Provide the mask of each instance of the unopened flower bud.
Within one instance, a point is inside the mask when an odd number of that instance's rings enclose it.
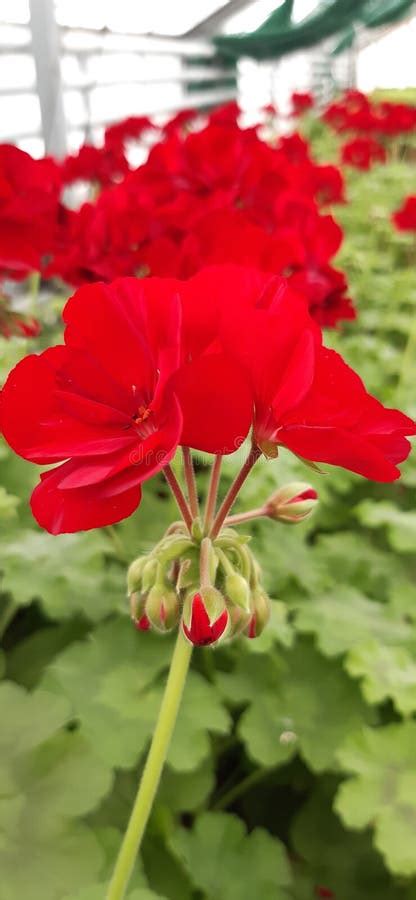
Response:
[[[127,581],[128,595],[129,595],[140,590],[143,570],[148,560],[148,556],[141,556],[134,560],[129,567],[127,575]]]
[[[245,630],[246,635],[250,638],[259,637],[269,621],[271,610],[271,601],[267,594],[260,588],[257,588],[252,592],[251,603],[252,614],[248,624]]]
[[[265,514],[271,518],[284,522],[292,524],[302,521],[308,517],[316,507],[318,500],[318,495],[315,489],[309,484],[302,482],[293,482],[278,489],[268,500],[265,505]]]
[[[156,580],[158,568],[158,561],[154,558],[149,558],[146,562],[143,568],[142,575],[142,590],[145,594],[152,588]]]
[[[242,634],[247,627],[251,619],[251,612],[245,610],[241,607],[236,605],[230,604],[228,608],[230,622],[229,627],[228,637],[235,637]]]
[[[144,611],[146,596],[138,592],[134,592],[129,595],[131,617],[134,624],[137,629],[147,631],[150,627],[150,623],[147,616]]]
[[[244,610],[249,611],[250,609],[250,590],[247,582],[242,575],[236,572],[226,575],[224,583],[224,592],[231,602]]]
[[[150,590],[147,596],[145,606],[145,613],[151,625],[157,630],[161,632],[166,632],[171,630],[178,623],[180,614],[179,601],[175,591],[167,585],[156,583]]]
[[[196,593],[190,594],[185,601],[182,624],[183,631],[187,639],[193,644],[199,646],[204,646],[216,643],[227,634],[229,626],[229,614],[223,597],[214,587],[201,589]]]

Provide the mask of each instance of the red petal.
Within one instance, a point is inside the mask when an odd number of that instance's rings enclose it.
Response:
[[[174,382],[175,390],[183,413],[183,429],[180,442],[189,447],[206,452],[226,454],[234,452],[241,445],[247,434],[251,424],[253,404],[252,394],[242,369],[221,353],[214,353],[201,356],[178,372]]]
[[[115,523],[129,516],[139,505],[141,497],[141,487],[137,485],[115,496],[101,498],[95,486],[91,486],[69,490],[60,490],[59,485],[64,472],[72,470],[74,463],[68,462],[41,475],[41,481],[34,491],[31,498],[31,506],[33,514],[40,526],[53,534],[70,533],[104,526]]]

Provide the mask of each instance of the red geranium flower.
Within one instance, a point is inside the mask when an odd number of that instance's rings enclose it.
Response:
[[[32,271],[39,270],[42,256],[50,247],[55,232],[58,213],[58,198],[60,187],[60,179],[58,167],[52,159],[33,160],[28,154],[12,145],[0,145],[0,272],[10,278],[17,279],[25,278]]]
[[[237,271],[233,276],[226,310],[223,315],[224,340],[229,352],[245,366],[249,374],[255,397],[254,435],[256,442],[266,455],[276,456],[279,445],[285,446],[297,455],[313,462],[324,462],[340,466],[377,481],[393,481],[401,475],[396,464],[407,458],[411,447],[405,436],[416,433],[416,424],[399,411],[387,409],[366,391],[362,381],[337,353],[322,346],[320,330],[310,317],[304,300],[290,289],[283,278],[265,279],[261,291],[256,283],[251,294],[238,288],[239,283],[245,276]]]
[[[67,156],[62,164],[62,183],[67,185],[79,180],[104,185],[108,185],[118,180],[129,171],[129,167],[122,146],[113,144],[100,148],[93,145],[85,144],[80,147],[77,153]]]
[[[70,532],[107,525],[128,516],[140,503],[141,483],[169,463],[179,443],[209,452],[230,453],[245,439],[251,422],[252,396],[243,368],[229,360],[218,343],[218,306],[223,288],[221,279],[208,273],[186,283],[155,279],[119,279],[109,286],[99,284],[82,287],[68,302],[64,310],[65,344],[25,358],[10,374],[1,395],[1,427],[7,441],[24,458],[43,465],[62,461],[61,465],[45,473],[32,496],[32,510],[39,523],[52,533]]]
[[[131,116],[124,119],[120,122],[107,126],[105,130],[105,147],[114,151],[117,153],[124,149],[125,142],[132,139],[138,140],[145,131],[153,130],[157,128],[148,116]]]
[[[341,152],[342,163],[349,165],[362,170],[369,170],[375,162],[385,163],[386,159],[386,153],[384,148],[373,137],[361,137],[352,140],[343,145]]]
[[[409,195],[404,201],[400,209],[393,213],[392,219],[397,229],[401,231],[416,231],[416,195]]]
[[[315,102],[313,94],[309,92],[302,92],[294,91],[291,96],[292,111],[292,115],[297,116],[301,115],[313,107]]]

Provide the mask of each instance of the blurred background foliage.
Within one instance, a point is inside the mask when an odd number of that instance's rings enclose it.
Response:
[[[197,649],[167,767],[128,900],[253,900],[312,900],[315,896],[351,900],[416,900],[416,693],[415,512],[416,456],[404,464],[402,481],[388,486],[373,484],[338,469],[316,474],[283,450],[278,461],[259,463],[243,491],[238,509],[256,506],[287,479],[309,479],[320,494],[317,515],[295,529],[265,520],[252,524],[252,546],[264,570],[266,586],[274,600],[272,623],[259,640],[240,640],[218,649]],[[100,900],[130,807],[159,704],[171,650],[171,639],[134,631],[129,621],[125,592],[125,565],[159,538],[177,514],[161,478],[146,484],[140,511],[120,525],[89,533],[52,537],[41,531],[31,517],[27,499],[39,472],[15,456],[4,443],[0,447],[0,628],[2,636],[0,698],[0,751],[0,900]],[[359,312],[358,321],[326,337],[358,371],[368,386],[383,401],[416,415],[416,246],[411,236],[395,232],[389,218],[409,190],[411,160],[400,158],[366,173],[347,171],[348,203],[335,209],[347,236],[337,262],[347,272]],[[328,161],[337,158],[337,137],[312,118],[305,126],[317,158]],[[16,338],[1,343],[2,376],[35,345]],[[47,322],[39,342],[43,346],[59,337],[54,314],[61,302],[40,299],[38,314]],[[236,472],[237,461],[225,459],[223,490]],[[197,477],[202,498],[207,487],[206,466],[201,461]]]

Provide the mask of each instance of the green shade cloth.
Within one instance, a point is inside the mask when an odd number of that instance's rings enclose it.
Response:
[[[415,0],[322,0],[316,10],[299,23],[292,23],[293,0],[285,0],[256,31],[246,34],[219,36],[214,39],[217,48],[224,57],[237,59],[242,56],[248,56],[259,60],[276,59],[288,53],[309,48],[330,37],[339,36],[338,53],[353,44],[355,33],[354,24],[363,24],[367,27],[373,27],[398,21],[415,6]]]

